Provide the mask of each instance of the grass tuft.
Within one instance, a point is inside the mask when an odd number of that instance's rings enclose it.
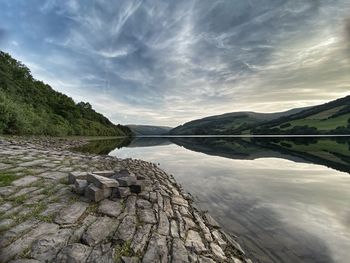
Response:
[[[17,176],[13,173],[6,173],[0,172],[0,187],[8,186],[11,185],[12,182],[19,178],[18,176]]]
[[[133,249],[132,251],[131,245],[131,241],[127,241],[120,245],[121,244],[116,245],[115,250],[114,259],[115,257],[115,262],[117,262],[117,263],[121,261],[121,257],[130,257],[134,256]]]

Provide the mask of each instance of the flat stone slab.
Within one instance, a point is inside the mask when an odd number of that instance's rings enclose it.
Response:
[[[138,263],[140,262],[138,258],[139,257],[123,257],[125,256],[121,257],[121,262],[124,263]]]
[[[163,211],[159,211],[158,216],[159,219],[157,231],[159,234],[167,236],[168,235],[169,235],[170,226],[169,221],[167,217],[165,212]]]
[[[148,201],[144,199],[138,199],[136,203],[137,207],[143,209],[151,209],[152,207],[152,203],[151,203]]]
[[[113,234],[117,228],[118,227],[117,220],[107,217],[104,217],[100,218],[91,225],[88,228],[82,237],[82,241],[86,244],[90,246],[94,246]]]
[[[207,251],[207,249],[204,244],[201,238],[199,233],[195,231],[189,229],[186,240],[185,245],[188,249],[193,250],[199,253]]]
[[[51,171],[53,172],[49,171],[51,172],[45,172],[38,175],[39,176],[43,178],[55,180],[59,180],[63,179],[67,177],[67,173],[56,171]]]
[[[72,234],[73,231],[70,229],[60,229],[55,233],[47,235],[45,235],[37,240],[33,242],[31,249],[31,257],[38,260],[45,262],[49,261],[50,262],[54,261],[58,252],[65,246],[67,245],[69,239]]]
[[[4,247],[9,245],[13,239],[14,239],[20,235],[24,232],[29,231],[29,230],[34,228],[38,225],[39,221],[37,220],[27,220],[29,221],[25,221],[22,223],[17,225],[10,229],[5,232],[1,233],[0,238],[0,247]]]
[[[171,199],[172,203],[178,205],[188,207],[188,204],[187,199],[186,201],[183,197],[179,196],[173,196]]]
[[[93,251],[91,253],[87,261],[87,263],[116,263],[116,259],[113,257],[115,256],[114,254],[115,252],[111,243],[106,243],[108,244],[102,244],[94,247]]]
[[[9,164],[0,163],[0,170],[6,170],[11,168],[13,166]]]
[[[4,204],[0,205],[0,213],[3,213],[11,209],[13,206],[11,203],[2,203]]]
[[[151,263],[156,262],[167,263],[168,261],[168,255],[167,240],[165,236],[160,235],[156,233],[153,233],[151,237],[148,245],[147,250],[143,258],[142,263]]]
[[[157,221],[154,210],[152,209],[142,209],[138,210],[138,215],[141,222],[151,224],[156,224],[157,222]]]
[[[43,223],[42,223],[28,233],[18,239],[14,242],[12,243],[8,246],[0,249],[0,262],[6,262],[15,256],[18,255],[30,247],[33,242],[41,236],[45,234],[53,233],[57,232],[59,226],[55,224]]]
[[[81,263],[86,262],[91,252],[92,248],[88,247],[88,246],[78,243],[73,243],[63,248],[59,254],[58,255],[55,262],[60,263],[68,263],[66,262],[73,263]]]
[[[220,226],[216,220],[208,213],[205,213],[204,216],[209,226],[216,228],[220,228]]]
[[[123,207],[120,201],[112,201],[107,199],[102,201],[101,202],[99,206],[98,211],[103,214],[114,217],[118,217],[121,213],[123,209]]]
[[[225,241],[224,240],[222,237],[221,233],[217,230],[216,230],[212,232],[212,234],[215,240],[220,246],[221,247],[225,249],[227,245],[227,242]]]
[[[61,210],[57,215],[54,220],[54,222],[62,225],[69,224],[73,224],[77,222],[77,221],[83,214],[86,210],[89,204],[81,202],[77,202]]]
[[[39,178],[34,176],[29,176],[31,175],[27,176],[26,176],[16,180],[12,182],[12,186],[13,185],[17,187],[22,187],[27,186],[39,180]]]
[[[133,238],[136,228],[137,221],[135,216],[130,215],[126,215],[128,216],[125,216],[118,228],[118,229],[115,235],[115,239],[117,240],[121,240],[125,242],[127,241],[131,241]]]
[[[15,191],[15,187],[11,186],[7,186],[5,187],[0,187],[0,196],[5,197],[6,197],[14,193]]]
[[[189,261],[188,257],[188,253],[183,242],[180,238],[174,238],[172,244],[172,263],[188,263]]]
[[[39,166],[40,165],[48,162],[48,160],[44,159],[38,159],[40,160],[36,160],[22,163],[18,164],[18,166],[23,167]]]
[[[33,259],[14,259],[16,260],[12,260],[8,263],[41,263],[43,262]]]
[[[132,241],[131,246],[131,247],[136,254],[142,252],[144,249],[149,238],[149,235],[151,231],[152,227],[152,225],[148,224],[144,224],[146,225],[138,226],[135,234]]]
[[[214,243],[210,243],[210,246],[212,251],[215,255],[218,258],[222,261],[226,260],[228,258],[225,255],[225,254],[222,249],[218,244]]]
[[[29,187],[27,188],[23,188],[15,193],[15,194],[10,197],[12,197],[16,198],[17,197],[28,194],[35,191],[39,189],[40,188],[34,187]]]
[[[7,218],[8,219],[4,219],[0,221],[0,231],[1,231],[10,227],[10,226],[15,224],[15,221],[13,219]]]

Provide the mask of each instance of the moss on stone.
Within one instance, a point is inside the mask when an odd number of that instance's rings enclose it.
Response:
[[[11,183],[19,178],[18,176],[17,176],[13,173],[4,172],[0,172],[0,187],[8,186],[12,184]]]

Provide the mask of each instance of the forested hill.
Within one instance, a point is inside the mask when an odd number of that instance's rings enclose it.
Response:
[[[132,130],[133,134],[134,134],[138,136],[147,135],[167,135],[172,128],[171,127],[163,126],[142,125],[141,125],[126,125]]]
[[[329,134],[350,134],[350,96],[347,96],[321,105],[315,106],[295,114],[289,116],[285,116],[262,124],[251,129],[251,133],[256,134]]]
[[[50,86],[33,78],[28,68],[20,62],[14,59],[8,54],[0,51],[0,133],[5,134],[28,135],[43,135],[60,136],[73,135],[96,136],[126,136],[131,135],[131,131],[128,127],[120,125],[115,125],[101,114],[92,109],[91,104],[82,102],[76,104],[73,99],[63,94],[53,90]]]

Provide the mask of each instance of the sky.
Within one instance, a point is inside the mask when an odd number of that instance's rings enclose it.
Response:
[[[315,105],[350,94],[350,0],[103,0],[0,0],[0,49],[9,53],[29,67],[34,77],[47,83],[57,90],[70,96],[76,101],[88,101],[93,107],[116,123],[129,124],[146,124],[174,126],[202,117],[237,111],[275,112],[303,106]]]

